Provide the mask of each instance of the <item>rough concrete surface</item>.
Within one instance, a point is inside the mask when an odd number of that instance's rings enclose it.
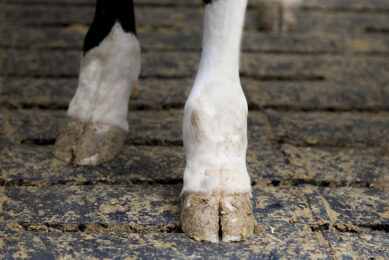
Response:
[[[185,159],[181,132],[184,103],[189,94],[200,58],[202,23],[202,4],[200,0],[135,0],[138,34],[142,47],[142,74],[130,101],[129,133],[115,143],[117,148],[124,142],[124,146],[115,158],[95,167],[67,164],[51,155],[57,138],[67,121],[65,112],[77,85],[77,77],[84,36],[93,17],[95,0],[0,0],[0,257],[7,259],[135,259],[203,259],[389,259],[389,72],[389,2],[385,0],[305,0],[300,15],[300,25],[292,32],[266,32],[261,30],[260,1],[250,0],[242,46],[241,79],[249,107],[247,164],[252,183],[252,211],[234,212],[227,200],[207,201],[200,197],[190,200],[214,220],[206,219],[219,243],[196,242],[209,235],[197,226],[204,216],[198,209],[199,219],[185,219],[188,196],[180,197]],[[247,214],[247,223],[234,226],[230,220],[237,214]],[[251,235],[245,242],[225,243],[222,238]],[[91,150],[113,144],[91,142]],[[242,197],[236,207],[247,208],[249,201]],[[186,235],[183,230],[192,235],[193,239]],[[182,210],[184,219],[179,219]]]

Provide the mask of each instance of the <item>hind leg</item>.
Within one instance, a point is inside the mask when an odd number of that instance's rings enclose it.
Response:
[[[183,231],[198,241],[218,242],[221,238],[224,242],[245,240],[253,234],[254,226],[254,220],[250,200],[251,191],[250,180],[246,167],[247,127],[247,103],[241,87],[239,76],[239,59],[240,45],[247,0],[206,0],[202,57],[199,70],[193,88],[185,106],[183,129],[183,134],[186,157],[186,166],[184,174],[184,184],[182,192],[182,207],[181,218]],[[219,230],[222,235],[219,239]]]
[[[64,161],[82,165],[96,165],[114,158],[119,152],[126,138],[128,130],[127,114],[129,97],[140,73],[140,46],[135,34],[135,26],[133,5],[132,1],[121,0],[115,1],[99,0],[97,1],[95,18],[86,36],[84,44],[84,54],[82,58],[77,91],[70,103],[67,113],[69,119],[67,124],[62,130],[60,135],[57,139],[53,153],[58,158]]]

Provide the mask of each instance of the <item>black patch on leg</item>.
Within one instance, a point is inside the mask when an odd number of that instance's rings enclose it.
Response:
[[[203,2],[205,5],[208,4],[212,3],[212,0],[203,0]]]
[[[97,0],[95,15],[94,19],[87,34],[85,38],[83,50],[84,54],[101,43],[110,32],[116,21],[119,21],[124,31],[136,34],[135,22],[135,18],[133,4],[133,0]]]
[[[120,6],[118,7],[117,16],[120,23],[124,31],[132,33],[136,35],[136,34],[135,14],[134,9],[133,0],[121,0],[119,4]]]

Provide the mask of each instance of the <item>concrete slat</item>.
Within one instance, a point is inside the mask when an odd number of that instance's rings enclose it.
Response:
[[[182,130],[183,110],[154,111],[130,111],[128,115],[129,124],[130,128],[129,133],[128,143],[134,143],[138,144],[145,143],[147,144],[155,142],[160,143],[166,142],[179,144],[182,140]],[[66,122],[66,111],[56,111],[44,110],[40,111],[28,110],[9,110],[9,126],[7,130],[8,137],[12,140],[19,142],[25,140],[44,139],[48,140],[56,138],[60,131],[61,126]],[[270,130],[267,125],[266,119],[261,112],[253,111],[248,115],[249,137],[253,139],[254,144],[269,143],[274,139]],[[29,128],[29,132],[24,130]]]
[[[365,28],[387,29],[387,24],[388,14],[384,13],[354,12],[326,12],[305,10],[302,13],[301,25],[299,31],[304,33],[311,32],[333,32],[348,34],[352,32],[365,32]],[[32,5],[20,7],[20,5],[5,5],[0,12],[0,17],[5,22],[13,24],[59,25],[81,24],[86,25],[91,23],[94,13],[94,8],[87,6],[70,6],[66,7],[66,12],[63,11],[63,6]],[[155,27],[176,28],[180,28],[180,31],[202,31],[202,26],[193,26],[202,24],[203,17],[201,8],[181,7],[142,7],[136,8],[136,14],[137,24],[140,30],[146,29],[151,26]],[[257,29],[257,18],[258,12],[253,9],[249,9],[246,18],[246,28],[253,29]]]
[[[86,167],[70,165],[66,165],[54,158],[51,152],[53,148],[52,146],[22,146],[9,143],[4,143],[1,155],[1,170],[0,178],[6,183],[17,183],[21,182],[29,184],[42,185],[49,183],[67,183],[71,184],[98,183],[172,183],[181,182],[185,165],[185,155],[182,147],[148,146],[125,146],[120,154],[113,160],[95,167]],[[247,165],[252,181],[263,180],[271,181],[274,180],[285,180],[290,178],[291,174],[287,167],[283,155],[277,147],[263,145],[257,148],[250,146],[247,153]]]
[[[97,185],[79,186],[63,185],[61,186],[42,186],[38,187],[28,186],[20,186],[0,187],[1,208],[0,219],[5,223],[44,223],[65,225],[70,224],[85,224],[87,228],[96,224],[109,225],[121,225],[148,230],[169,229],[178,230],[180,213],[180,199],[181,185]],[[295,187],[262,187],[253,189],[253,211],[256,221],[261,225],[266,226],[279,223],[294,223],[309,224],[313,221],[309,206],[305,201],[302,193]]]
[[[319,8],[341,10],[353,10],[357,11],[362,10],[383,10],[389,9],[389,3],[385,0],[361,0],[357,1],[349,0],[305,0],[302,5],[306,8]],[[36,4],[43,4],[47,3],[54,4],[62,4],[73,5],[88,4],[93,6],[96,2],[92,0],[1,0],[0,3],[13,3]],[[178,2],[175,0],[134,0],[135,5],[176,5],[180,6],[181,5],[196,6],[201,7],[201,2],[197,0],[182,0]],[[254,7],[258,5],[258,1],[250,0],[248,5]]]
[[[342,112],[335,113],[327,112],[313,112],[309,113],[303,112],[280,112],[272,110],[267,110],[266,113],[278,139],[294,144],[299,144],[333,146],[387,146],[389,143],[388,137],[389,125],[389,114],[386,112]]]
[[[285,258],[330,259],[330,252],[325,248],[318,245],[314,234],[306,226],[300,225],[287,224],[274,227],[274,234],[269,227],[262,233],[243,243],[221,243],[217,244],[199,243],[189,238],[184,234],[104,234],[70,233],[22,232],[12,231],[0,232],[0,242],[4,245],[0,250],[0,254],[6,258],[14,258],[20,256],[24,256],[28,258],[48,259],[55,258],[75,258],[79,259],[92,258],[105,258],[114,259],[118,258],[163,259],[191,258],[198,259],[202,258],[213,259],[227,258],[236,259],[252,259]]]
[[[378,82],[348,81],[342,82],[320,81],[264,81],[245,78],[241,78],[242,84],[250,108],[275,107],[301,109],[326,109],[330,108],[341,110],[364,109],[382,109],[389,106],[381,93],[387,88]],[[29,78],[25,79],[17,78],[0,78],[0,104],[11,105],[16,107],[31,106],[43,106],[51,108],[66,108],[75,92],[77,85],[77,79],[49,78]],[[141,109],[145,108],[158,109],[173,107],[178,108],[183,108],[193,83],[193,79],[140,79],[138,83],[130,102],[130,109]]]
[[[311,52],[328,53],[334,53],[343,52],[350,53],[354,52],[361,53],[385,53],[389,51],[389,38],[384,35],[370,35],[362,33],[354,34],[347,34],[321,33],[315,32],[309,33],[280,34],[264,33],[252,31],[246,31],[243,38],[242,47],[244,51],[287,52],[298,52],[307,53]],[[18,48],[43,49],[52,48],[73,49],[82,50],[83,40],[88,28],[87,26],[77,25],[53,28],[47,27],[39,28],[7,25],[0,27],[0,46]],[[160,32],[155,31],[139,30],[138,35],[143,50],[201,50],[201,45],[202,33],[199,31],[192,32],[173,30]]]
[[[389,259],[389,254],[388,250],[389,246],[389,235],[386,233],[342,233],[334,231],[323,231],[324,234],[334,252],[336,258],[341,259]]]
[[[314,218],[317,223],[327,223],[331,226],[336,225],[347,230],[347,227],[360,226],[365,226],[370,227],[376,225],[380,225],[384,226],[389,224],[389,204],[388,206],[389,195],[385,189],[367,188],[352,188],[348,187],[332,188],[319,188],[311,186],[305,186],[304,194],[307,198],[311,208]]]
[[[388,160],[385,149],[377,148],[342,148],[308,147],[296,147],[285,143],[282,147],[283,153],[288,161],[295,178],[309,180],[313,180],[317,182],[332,183],[339,185],[363,185],[380,186],[389,184],[389,174],[387,170],[387,166],[384,162]]]
[[[374,79],[379,78],[383,81],[389,79],[385,69],[389,66],[389,60],[385,57],[373,56],[355,57],[336,55],[320,55],[274,54],[242,53],[241,72],[244,76],[258,78],[275,79],[280,78],[294,80],[321,80],[325,79],[334,81],[343,82],[347,80],[364,82],[367,83]],[[0,67],[2,75],[32,77],[77,77],[79,70],[79,62],[81,57],[81,53],[76,51],[58,51],[54,50],[46,51],[7,50],[6,55],[0,63]],[[142,59],[142,77],[192,77],[195,75],[200,57],[199,52],[148,52],[143,54]]]

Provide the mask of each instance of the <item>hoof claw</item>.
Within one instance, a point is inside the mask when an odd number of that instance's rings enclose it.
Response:
[[[222,238],[223,242],[228,242],[245,240],[253,235],[254,231],[255,222],[250,201],[249,194],[234,194],[232,195],[228,195],[223,197],[220,202],[220,217],[222,234]]]
[[[255,222],[252,211],[249,195],[246,193],[226,195],[211,195],[196,193],[184,193],[182,199],[182,204],[181,221],[183,231],[191,237],[198,241],[203,241],[217,243],[220,239],[224,242],[232,242],[245,240],[253,235],[254,231]]]
[[[105,124],[98,123],[94,124],[86,123],[71,119],[67,124],[57,139],[53,152],[56,157],[61,160],[68,163],[72,162],[79,165],[97,165],[113,159],[120,151],[125,141],[127,134],[125,131],[117,127]]]

